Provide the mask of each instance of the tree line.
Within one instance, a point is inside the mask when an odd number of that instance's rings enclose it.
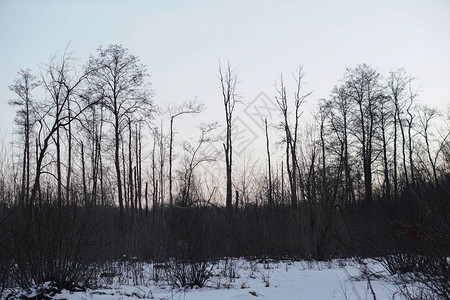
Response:
[[[0,217],[4,266],[9,266],[8,279],[27,286],[53,278],[60,278],[64,286],[77,281],[70,276],[62,280],[60,274],[64,268],[80,268],[80,265],[57,264],[55,257],[85,265],[98,264],[127,255],[144,259],[165,260],[175,257],[184,260],[198,260],[229,256],[262,256],[324,259],[354,256],[382,256],[395,253],[424,255],[442,263],[449,253],[449,171],[450,167],[449,114],[419,103],[419,97],[412,78],[402,69],[383,76],[373,67],[363,64],[347,69],[339,83],[332,89],[329,97],[318,101],[310,120],[303,116],[302,105],[314,94],[304,90],[302,67],[294,73],[294,89],[290,90],[283,76],[276,84],[274,101],[281,112],[279,123],[270,124],[265,120],[266,161],[259,162],[264,168],[237,171],[233,147],[233,113],[240,101],[237,73],[230,65],[219,66],[218,77],[225,116],[226,136],[224,141],[217,141],[215,130],[219,123],[203,124],[198,131],[198,141],[182,144],[181,158],[176,165],[174,147],[176,120],[183,115],[201,114],[205,107],[195,100],[163,109],[156,105],[146,68],[136,56],[120,45],[103,46],[83,65],[78,64],[69,51],[51,58],[36,77],[30,70],[21,70],[10,88],[18,96],[9,103],[16,108],[15,133],[21,140],[15,144],[14,159],[3,159],[0,177]],[[217,159],[217,155],[225,157],[226,188],[224,202],[218,191],[221,187],[198,172],[199,166]],[[202,150],[211,142],[222,142],[223,152],[211,156]],[[49,251],[49,243],[60,249],[84,249],[84,256],[74,252]],[[168,132],[154,120],[161,114],[171,123]],[[277,139],[283,155],[275,156],[270,142]],[[277,128],[278,137],[269,136],[269,127]],[[443,268],[448,283],[448,261]],[[66,232],[67,226],[72,226],[71,235]]]

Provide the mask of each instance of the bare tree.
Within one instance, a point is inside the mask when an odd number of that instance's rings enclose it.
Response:
[[[66,113],[68,101],[77,94],[77,91],[92,71],[87,71],[80,75],[77,75],[71,63],[74,59],[65,51],[60,59],[53,58],[42,76],[43,85],[49,96],[49,102],[40,104],[40,109],[42,112],[37,121],[39,124],[39,130],[36,145],[36,165],[35,178],[31,194],[30,203],[34,203],[40,186],[40,178],[44,167],[43,162],[52,139],[55,144],[57,153],[57,177],[57,187],[58,205],[62,205],[62,189],[61,158],[59,152],[60,143],[59,130],[65,128],[75,120],[88,108],[95,104],[95,101],[79,105],[70,114]]]
[[[157,135],[155,134],[157,133],[153,134],[153,139],[152,158],[152,177],[151,175],[152,181],[152,186],[153,190],[152,195],[152,204],[154,214],[156,211],[157,205],[158,185],[158,180],[156,174],[156,163],[155,156],[157,140]]]
[[[272,179],[271,164],[270,147],[269,140],[268,129],[267,118],[265,118],[264,122],[265,126],[266,140],[266,149],[268,160],[268,201],[269,207],[270,209],[273,205],[273,198]]]
[[[196,145],[194,146],[187,142],[183,143],[183,148],[186,153],[184,170],[182,171],[183,179],[181,190],[181,198],[178,204],[181,206],[189,206],[193,205],[196,201],[191,194],[192,191],[194,172],[198,165],[205,162],[211,162],[216,160],[218,158],[216,156],[212,156],[201,151],[202,147],[207,143],[213,142],[215,140],[209,136],[217,127],[217,123],[211,123],[209,124],[204,124],[200,125],[200,136],[196,143]]]
[[[85,206],[88,206],[88,198],[87,189],[86,170],[86,164],[84,146],[83,142],[81,142],[81,155],[82,173],[82,177],[83,193],[83,197],[85,202]]]
[[[105,195],[102,188],[106,182],[100,178],[103,177],[102,150],[102,145],[104,142],[104,135],[107,133],[103,131],[104,122],[104,108],[100,105],[92,106],[81,115],[76,125],[77,125],[76,129],[79,134],[73,136],[81,147],[81,168],[84,169],[85,175],[85,180],[83,180],[83,185],[86,189],[83,193],[84,196],[91,199],[85,199],[85,203],[93,205],[104,204],[104,199]],[[82,95],[82,102],[88,103],[92,99],[94,99],[95,95],[91,95],[88,86]]]
[[[174,133],[173,126],[175,118],[179,117],[185,114],[197,114],[201,112],[204,108],[204,104],[197,103],[194,101],[186,101],[180,105],[171,107],[168,109],[170,116],[170,128],[169,151],[169,195],[170,199],[169,199],[171,208],[173,206],[172,179],[173,149],[173,145]]]
[[[372,164],[375,157],[374,152],[374,140],[379,118],[377,111],[380,101],[384,98],[380,84],[380,76],[378,72],[366,64],[362,64],[353,69],[348,68],[345,77],[345,85],[348,95],[357,108],[354,112],[355,124],[353,133],[361,146],[360,150],[362,158],[364,178],[365,198],[368,203],[372,203]]]
[[[419,109],[419,126],[418,132],[423,138],[425,142],[425,149],[431,168],[433,176],[433,179],[435,186],[439,185],[437,170],[437,163],[440,154],[443,150],[445,146],[450,135],[450,132],[448,132],[442,136],[440,141],[437,141],[435,147],[432,146],[433,139],[433,135],[436,135],[431,132],[432,128],[431,129],[433,119],[438,116],[438,112],[434,109],[426,106],[420,106]],[[433,156],[433,151],[435,152]]]
[[[257,195],[259,193],[257,185],[257,179],[259,176],[260,170],[260,166],[257,159],[253,156],[250,148],[249,151],[245,151],[239,156],[239,160],[236,161],[235,173],[234,174],[235,181],[234,185],[236,189],[240,195],[240,206],[243,207],[250,204],[253,200],[257,205],[257,198],[261,198],[263,196],[261,194]],[[237,204],[238,208],[239,208],[239,203]]]
[[[114,132],[115,153],[114,158],[117,181],[118,200],[121,213],[123,214],[123,202],[122,185],[120,161],[120,146],[121,134],[127,125],[128,118],[132,118],[137,114],[141,114],[143,118],[148,117],[152,110],[151,91],[146,83],[147,71],[145,66],[141,64],[138,58],[128,53],[128,50],[119,45],[109,45],[106,49],[98,47],[98,57],[91,57],[89,61],[88,68],[93,73],[90,79],[90,83],[102,100],[102,105],[111,113]]]
[[[397,202],[399,196],[398,177],[397,149],[398,128],[400,128],[401,133],[402,137],[402,141],[403,167],[405,175],[406,185],[408,185],[408,177],[406,163],[406,157],[405,144],[406,142],[402,117],[402,113],[404,102],[404,94],[406,87],[408,83],[408,79],[405,74],[404,70],[399,70],[395,72],[391,72],[388,80],[387,87],[388,96],[389,96],[394,106],[394,112],[393,155],[393,164],[394,176],[393,180],[394,184],[394,198]]]
[[[132,140],[132,128],[131,119],[132,118],[128,117],[128,129],[129,133],[128,150],[128,162],[129,166],[128,171],[128,186],[129,200],[131,208],[131,211],[134,212],[135,206],[134,196],[133,175],[133,161]],[[125,179],[124,182],[125,184]]]
[[[233,161],[232,138],[232,118],[235,105],[240,100],[236,92],[236,88],[238,83],[237,76],[230,63],[229,62],[224,70],[219,62],[218,76],[220,81],[225,111],[226,127],[226,140],[223,144],[226,161],[226,207],[230,215],[232,210],[232,165]]]
[[[322,173],[322,188],[321,196],[323,204],[329,200],[328,192],[327,190],[328,186],[327,179],[327,173],[326,158],[327,156],[325,139],[326,123],[328,108],[324,102],[321,102],[319,107],[318,116],[316,116],[316,120],[319,124],[320,143],[321,147],[321,151]]]
[[[294,117],[293,126],[289,121],[288,99],[285,87],[282,75],[279,88],[277,88],[278,96],[275,97],[283,116],[283,120],[280,126],[283,130],[285,134],[286,152],[286,167],[288,174],[291,192],[291,204],[295,207],[298,201],[297,188],[298,180],[302,186],[303,185],[303,181],[301,173],[299,175],[299,181],[297,177],[297,172],[300,172],[300,169],[297,157],[297,150],[299,130],[299,120],[302,113],[300,110],[301,105],[306,101],[306,99],[312,92],[301,95],[302,91],[303,68],[299,67],[297,73],[294,77],[296,84],[296,89],[294,95]]]
[[[337,141],[337,145],[335,151],[339,156],[339,165],[343,164],[344,174],[344,189],[343,193],[344,203],[347,205],[354,202],[355,198],[353,180],[351,169],[351,165],[350,148],[352,144],[350,130],[352,124],[350,116],[351,114],[352,106],[345,87],[341,86],[342,87],[334,87],[332,94],[332,99],[326,103],[329,113],[330,127]]]
[[[67,162],[66,183],[65,189],[66,191],[66,204],[69,205],[70,199],[71,186],[72,164],[72,122],[68,122],[70,123],[67,125],[67,129],[66,131],[68,148],[67,151]],[[66,109],[66,113],[69,119],[70,119],[72,115],[71,106],[70,107],[71,102],[71,98],[70,96],[67,100]]]
[[[19,198],[21,203],[25,203],[29,199],[30,183],[30,140],[35,120],[33,109],[33,101],[31,93],[34,88],[38,86],[38,82],[36,81],[36,77],[31,74],[31,70],[27,69],[18,71],[18,77],[9,88],[20,98],[9,101],[9,104],[18,108],[15,121],[19,128],[20,133],[23,137],[24,142],[23,151],[22,179],[20,196]]]
[[[164,210],[165,194],[166,171],[166,161],[167,155],[166,151],[167,149],[168,139],[164,132],[163,124],[163,120],[161,119],[160,127],[156,127],[152,128],[152,133],[154,140],[152,155],[152,172],[153,190],[153,194],[154,208],[159,207]],[[155,157],[157,153],[159,157]]]
[[[415,110],[414,101],[417,95],[417,92],[412,92],[411,80],[412,82],[411,78],[408,83],[409,83],[409,102],[406,111],[408,115],[408,117],[406,120],[408,127],[408,142],[409,158],[410,168],[411,182],[414,189],[415,183],[415,173],[414,169],[413,148],[413,137],[414,137],[412,132],[414,125],[414,120],[416,116],[414,112],[413,113],[414,108]]]
[[[387,199],[391,199],[391,186],[389,174],[389,162],[388,153],[389,133],[389,129],[396,114],[392,114],[393,108],[388,96],[380,97],[380,102],[378,107],[379,111],[379,127],[380,129],[379,138],[382,144],[383,162],[384,186],[384,195]]]
[[[135,151],[136,157],[135,178],[135,184],[136,196],[137,194],[136,200],[139,204],[139,210],[142,217],[142,123],[138,123],[140,125],[136,124],[135,135],[136,135],[135,140]]]

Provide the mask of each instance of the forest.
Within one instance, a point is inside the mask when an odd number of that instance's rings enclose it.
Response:
[[[233,127],[236,113],[244,99],[240,98],[238,72],[230,63],[218,64],[217,77],[218,90],[214,105],[223,107],[223,119],[197,127],[195,141],[181,143],[182,128],[176,128],[179,117],[204,113],[205,105],[198,101],[187,101],[167,108],[160,106],[151,85],[147,67],[122,45],[110,45],[99,49],[86,62],[78,62],[68,50],[55,55],[35,73],[28,69],[20,70],[8,86],[17,96],[8,102],[16,110],[13,145],[3,144],[0,150],[0,295],[11,287],[18,286],[26,290],[50,281],[58,289],[82,289],[94,284],[96,278],[114,273],[114,261],[153,261],[179,285],[202,286],[208,278],[206,263],[229,257],[326,261],[338,258],[376,259],[391,273],[408,280],[412,274],[421,282],[429,299],[448,299],[450,292],[450,111],[442,111],[424,104],[431,99],[421,99],[412,76],[402,69],[381,75],[373,66],[361,64],[342,70],[342,77],[330,91],[329,98],[318,100],[311,118],[302,113],[305,101],[313,101],[315,95],[304,88],[304,71],[300,66],[293,75],[294,89],[280,76],[271,95],[281,117],[275,125],[261,119],[265,133],[261,158],[254,163],[261,167],[238,172]],[[217,181],[215,172],[200,172],[221,157],[224,177]],[[216,154],[205,152],[210,143],[218,145]],[[224,128],[225,136],[217,137],[218,125]]]

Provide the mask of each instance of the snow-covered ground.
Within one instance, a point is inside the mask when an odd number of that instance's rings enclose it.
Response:
[[[355,261],[351,260],[336,260],[329,262],[285,261],[252,261],[240,259],[230,259],[221,261],[210,267],[209,272],[211,276],[203,288],[173,288],[168,280],[164,277],[165,271],[161,268],[154,268],[153,264],[133,263],[121,264],[121,276],[105,277],[99,282],[101,288],[79,292],[64,291],[54,296],[57,299],[124,299],[184,299],[189,300],[256,299],[292,300],[307,299],[374,299],[373,292],[377,300],[388,299],[402,299],[393,284],[376,276],[371,276],[369,284],[366,276],[362,275],[363,266]],[[383,272],[381,265],[372,261],[366,262],[369,268],[373,271]]]

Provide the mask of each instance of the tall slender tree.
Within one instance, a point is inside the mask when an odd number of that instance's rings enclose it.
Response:
[[[353,112],[354,122],[353,133],[360,144],[360,151],[362,159],[364,177],[365,199],[368,203],[372,202],[373,187],[372,184],[372,164],[375,157],[375,145],[374,141],[379,119],[379,116],[377,108],[384,97],[380,81],[380,75],[376,70],[365,64],[361,64],[354,68],[348,68],[345,77],[345,87],[347,90],[347,95],[355,106],[356,108]]]
[[[169,203],[172,208],[173,204],[173,182],[172,177],[173,155],[173,151],[174,131],[173,127],[175,119],[185,114],[197,114],[201,112],[204,108],[204,106],[194,101],[187,101],[178,106],[174,106],[169,108],[170,120],[170,128],[169,151]]]
[[[404,100],[404,94],[408,81],[404,71],[400,69],[394,72],[391,72],[387,83],[387,93],[394,107],[394,120],[393,127],[394,125],[393,142],[393,169],[394,197],[395,201],[399,201],[399,182],[397,153],[398,149],[398,131],[400,128],[402,139],[402,146],[404,177],[405,175],[406,185],[408,185],[408,176],[406,166],[405,137],[403,124],[402,117],[402,112]]]
[[[268,131],[268,127],[267,118],[265,118],[264,121],[265,126],[266,144],[266,149],[268,161],[268,201],[269,209],[272,208],[273,204],[273,194],[272,181],[271,162],[270,148]]]
[[[392,104],[389,100],[389,97],[386,95],[385,97],[381,97],[380,101],[379,110],[379,127],[380,129],[378,134],[382,145],[383,161],[383,165],[384,187],[383,192],[386,199],[391,199],[391,185],[389,171],[388,145],[390,137],[390,128],[394,117]]]
[[[41,113],[37,121],[39,124],[39,131],[36,140],[36,166],[35,177],[31,194],[30,202],[34,204],[40,187],[40,179],[45,165],[43,164],[49,147],[53,140],[57,153],[57,159],[56,163],[57,173],[57,197],[58,205],[62,206],[62,183],[61,164],[60,146],[61,141],[59,134],[60,130],[64,129],[75,120],[77,120],[84,111],[98,102],[90,101],[77,106],[76,109],[72,109],[70,115],[67,111],[67,104],[70,98],[77,95],[77,91],[86,80],[92,71],[87,70],[80,75],[75,72],[72,64],[73,60],[70,54],[65,51],[61,57],[54,57],[46,68],[42,74],[42,83],[48,97],[46,102],[40,104],[40,109]]]
[[[133,118],[137,114],[141,114],[144,118],[149,116],[152,111],[151,90],[146,82],[147,70],[145,66],[141,64],[139,58],[129,53],[128,50],[120,45],[110,45],[106,48],[98,47],[98,56],[90,58],[87,69],[92,71],[92,75],[90,78],[90,83],[96,91],[97,95],[101,100],[102,106],[111,114],[114,133],[114,162],[116,174],[118,202],[121,214],[123,214],[124,201],[121,174],[120,149],[121,136],[127,125],[128,118]]]
[[[226,163],[226,207],[229,214],[232,212],[232,168],[233,160],[232,137],[232,122],[233,112],[236,104],[239,100],[239,96],[236,92],[236,88],[238,83],[237,76],[230,63],[229,62],[224,70],[219,62],[218,76],[220,81],[223,100],[225,110],[226,130],[226,140],[223,144]]]
[[[351,160],[350,151],[352,143],[350,132],[350,129],[352,124],[350,116],[351,114],[352,106],[345,87],[341,86],[333,89],[331,100],[327,102],[329,112],[329,117],[330,127],[337,141],[337,146],[335,150],[339,156],[339,165],[343,165],[344,174],[343,201],[345,205],[349,205],[350,203],[354,202],[355,198],[353,179],[351,168]]]
[[[295,207],[298,201],[297,185],[300,183],[302,193],[304,193],[302,174],[300,172],[300,168],[297,156],[297,152],[299,132],[299,120],[302,114],[300,107],[306,100],[306,99],[312,92],[302,94],[303,67],[299,67],[297,72],[294,76],[296,84],[296,89],[294,93],[294,118],[293,123],[289,121],[288,97],[286,91],[286,87],[281,75],[280,85],[277,89],[277,93],[276,100],[283,116],[283,120],[280,126],[284,132],[285,136],[286,150],[286,168],[289,180],[291,192],[291,205]]]
[[[31,135],[35,120],[35,115],[33,111],[33,100],[31,92],[38,84],[36,77],[31,74],[31,70],[27,69],[18,71],[18,77],[13,84],[9,86],[10,90],[17,94],[18,98],[10,101],[9,104],[18,108],[16,115],[15,121],[19,128],[20,135],[23,135],[23,142],[22,175],[21,192],[19,198],[21,203],[28,201],[30,188],[30,153]]]

